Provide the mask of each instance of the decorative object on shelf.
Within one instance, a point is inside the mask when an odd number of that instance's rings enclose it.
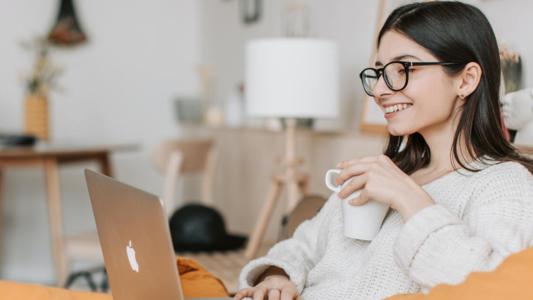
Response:
[[[212,66],[208,65],[199,65],[197,68],[198,75],[199,75],[202,93],[201,96],[202,109],[204,114],[204,121],[206,125],[216,127],[223,125],[224,120],[222,111],[219,106],[216,102],[214,98],[214,89],[213,70]]]
[[[511,50],[505,45],[500,45],[500,52],[501,68],[503,77],[502,80],[504,84],[505,93],[510,93],[518,90],[521,88],[522,76],[522,66],[521,59],[520,55],[516,52]]]
[[[48,102],[48,98],[43,95],[37,95],[33,94],[27,96],[25,100],[25,107],[24,130],[26,134],[34,135],[41,140],[48,141],[50,138],[50,122]]]
[[[284,14],[285,14],[285,35],[288,37],[307,37],[310,35],[310,31],[309,10],[308,5],[303,2],[303,0],[292,0],[287,3]]]
[[[61,0],[56,21],[48,35],[48,41],[52,44],[64,46],[73,46],[84,42],[88,39],[81,27],[76,13],[73,0]]]
[[[224,117],[221,110],[215,105],[209,106],[205,113],[205,124],[212,127],[219,127],[223,125],[224,121]]]
[[[259,21],[261,17],[262,13],[262,9],[263,1],[261,0],[239,0],[239,9],[241,20],[243,23],[247,25],[255,23]],[[225,2],[229,2],[232,0],[225,0]]]
[[[262,14],[262,0],[240,0],[240,7],[241,19],[244,24],[252,24],[258,22]]]
[[[506,94],[502,100],[502,111],[505,123],[509,129],[516,130],[516,134],[512,142],[519,145],[529,146],[533,146],[533,87]]]
[[[304,38],[280,38],[278,39],[260,39],[249,42],[246,47],[245,78],[246,87],[245,94],[247,116],[254,117],[283,119],[285,124],[286,142],[284,169],[284,175],[274,177],[272,183],[270,192],[262,210],[246,250],[246,255],[249,259],[255,256],[264,234],[274,207],[278,200],[283,185],[288,187],[288,199],[286,213],[290,212],[297,204],[301,191],[304,195],[307,181],[307,175],[299,173],[297,169],[302,160],[297,159],[295,148],[295,140],[297,119],[306,118],[336,118],[339,113],[339,80],[338,49],[336,43],[324,40]]]
[[[243,122],[243,108],[244,104],[243,102],[244,84],[241,82],[236,85],[225,104],[225,112],[224,114],[225,124],[231,127],[240,127]]]
[[[24,123],[24,130],[26,134],[34,135],[38,138],[44,140],[49,140],[49,118],[48,95],[50,90],[58,87],[56,81],[57,77],[62,73],[61,69],[53,64],[49,57],[49,44],[45,39],[37,38],[30,42],[21,43],[21,46],[35,54],[35,61],[32,69],[29,75],[25,79],[26,91]]]
[[[184,97],[179,97],[175,99],[174,104],[175,114],[177,118],[178,123],[186,125],[201,125],[204,121],[204,114],[201,100],[196,98]]]
[[[29,147],[34,145],[36,141],[36,140],[35,136],[31,135],[23,134],[16,134],[0,133],[0,149],[4,147]]]

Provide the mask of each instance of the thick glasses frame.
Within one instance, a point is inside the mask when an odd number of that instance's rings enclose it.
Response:
[[[371,90],[367,90],[368,87],[365,84],[365,77],[371,77],[364,73],[369,70],[374,71],[375,77],[373,77],[377,82],[382,75],[385,83],[390,90],[397,92],[405,89],[409,81],[409,70],[411,67],[418,66],[441,65],[444,66],[457,65],[462,63],[450,62],[418,62],[396,61],[391,61],[385,65],[381,68],[366,68],[360,72],[359,76],[366,94],[372,97],[375,97]],[[390,83],[384,70],[390,65],[395,63],[402,65],[404,69],[405,75],[405,82],[401,88],[393,88],[392,84]]]

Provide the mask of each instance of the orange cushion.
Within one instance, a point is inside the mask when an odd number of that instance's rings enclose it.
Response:
[[[228,297],[228,293],[222,281],[209,272],[195,261],[189,258],[179,257],[177,260],[178,268],[185,298],[200,298],[207,297],[205,298]]]
[[[510,256],[495,270],[491,272],[477,272],[470,274],[464,282],[458,285],[439,285],[430,290],[428,294],[401,295],[388,298],[390,300],[413,300],[426,299],[430,300],[451,299],[514,299],[533,299],[533,248],[530,248]]]
[[[94,300],[112,300],[111,295],[83,292],[78,292],[57,288],[46,287],[38,285],[13,283],[15,282],[0,281],[0,299],[21,300]]]
[[[19,300],[112,300],[111,295],[67,290],[63,289],[31,284],[23,284],[5,281],[0,281],[0,299]],[[185,297],[189,298],[212,297],[227,297],[228,293],[223,283],[192,259],[179,257],[177,263],[183,290]]]

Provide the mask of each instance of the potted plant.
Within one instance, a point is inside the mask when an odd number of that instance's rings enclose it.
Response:
[[[33,135],[42,140],[48,141],[50,137],[49,128],[49,120],[48,95],[50,90],[57,87],[56,83],[57,77],[62,73],[61,69],[54,65],[49,58],[49,44],[45,38],[39,38],[27,43],[22,43],[22,46],[33,54],[34,58],[34,63],[29,75],[25,76],[24,80],[26,92],[24,115],[24,129],[25,133]]]

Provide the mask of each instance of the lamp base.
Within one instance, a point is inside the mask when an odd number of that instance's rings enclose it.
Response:
[[[257,254],[262,241],[263,241],[264,235],[272,214],[274,207],[278,203],[283,187],[290,181],[283,175],[281,176],[275,176],[272,178],[270,190],[264,203],[260,214],[256,224],[248,242],[245,253],[245,257],[249,260],[255,258]],[[300,193],[304,196],[308,195],[308,176],[305,174],[297,174],[292,180],[294,180]],[[294,205],[298,205],[297,201]],[[295,207],[291,207],[291,209]]]
[[[284,184],[287,186],[288,197],[286,213],[288,213],[297,206],[300,194],[307,195],[308,176],[300,173],[296,170],[299,160],[295,155],[295,129],[297,123],[295,119],[285,119],[286,129],[286,147],[285,151],[286,157],[285,159],[286,165],[284,174],[273,177],[270,189],[256,225],[248,243],[245,255],[249,259],[254,258],[263,239],[265,231],[272,214],[274,207],[278,201]]]

